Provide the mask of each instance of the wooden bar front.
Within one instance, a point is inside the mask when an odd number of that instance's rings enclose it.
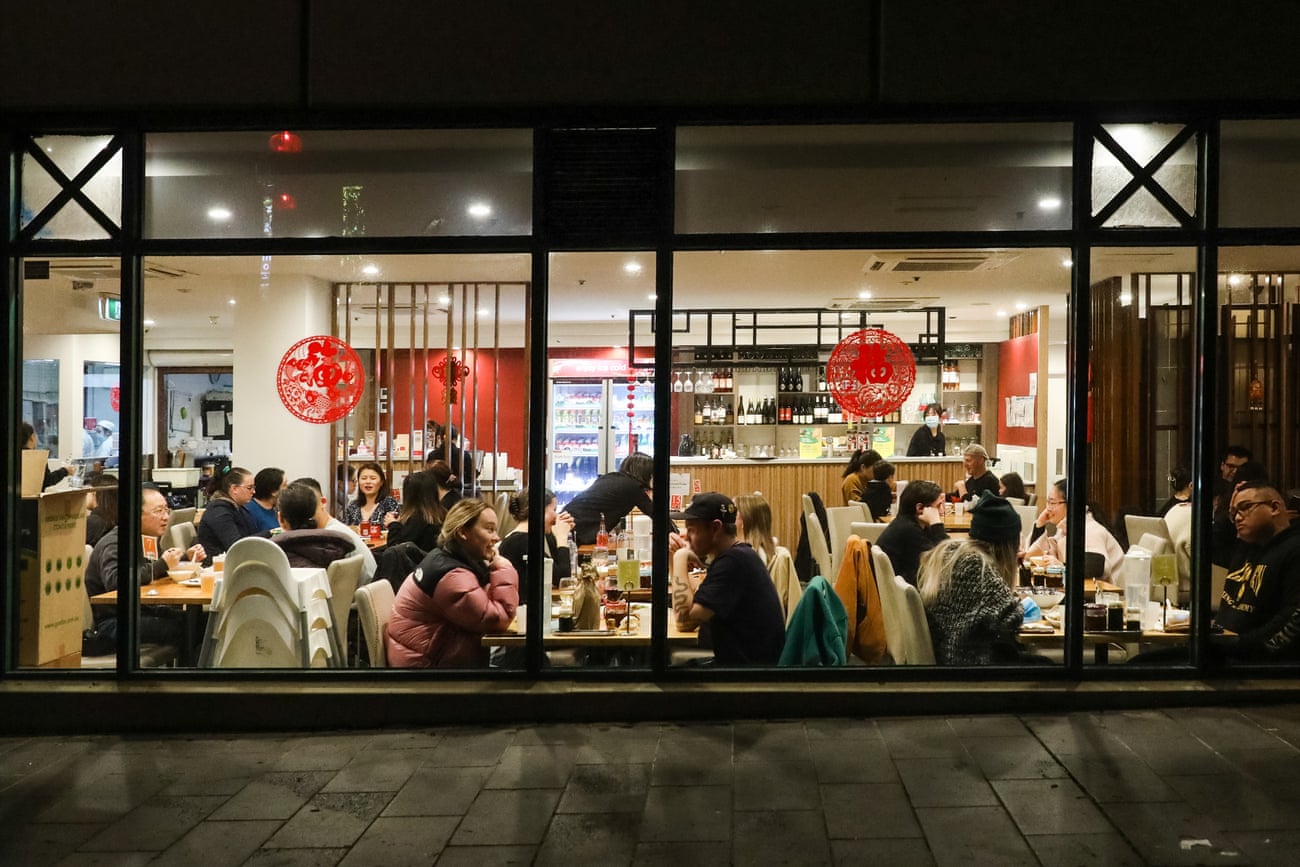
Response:
[[[794,552],[799,540],[799,519],[802,509],[802,495],[816,490],[827,507],[845,505],[840,489],[847,458],[807,460],[790,459],[752,460],[747,459],[713,460],[673,457],[671,461],[673,473],[689,473],[691,480],[690,490],[694,491],[694,481],[699,479],[699,491],[718,491],[733,497],[745,493],[761,492],[772,506],[774,531],[779,543]],[[895,465],[897,480],[932,480],[947,492],[953,490],[957,481],[965,476],[960,457],[934,458],[900,458],[888,459]]]

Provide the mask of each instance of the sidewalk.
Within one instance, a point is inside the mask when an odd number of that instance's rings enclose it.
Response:
[[[0,739],[0,864],[15,865],[494,865],[947,864],[1300,864],[1300,704],[1244,709],[1197,709],[1042,716],[854,719],[675,725],[590,725],[439,729],[273,736],[68,737]]]

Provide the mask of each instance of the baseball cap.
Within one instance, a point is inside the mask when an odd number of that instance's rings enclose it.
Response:
[[[981,445],[977,443],[972,443],[965,448],[963,452],[964,455],[972,455],[982,457],[988,460],[989,456],[985,448]]]
[[[707,521],[719,520],[725,524],[735,524],[737,512],[734,502],[730,498],[723,494],[715,492],[706,492],[694,496],[690,504],[683,510],[672,514],[673,519],[684,520],[689,519]]]

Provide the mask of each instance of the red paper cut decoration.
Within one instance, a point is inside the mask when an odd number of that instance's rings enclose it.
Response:
[[[283,404],[294,416],[308,422],[320,424],[332,423],[345,417],[359,403],[364,387],[364,369],[360,358],[354,349],[339,339],[324,335],[305,338],[292,346],[283,356],[277,371],[277,389]]]
[[[856,416],[869,417],[880,416],[897,410],[912,392],[916,378],[915,358],[906,343],[893,334],[882,329],[871,328],[858,331],[845,337],[834,349],[827,364],[828,387],[837,402],[846,410]]]
[[[110,390],[110,405],[114,412],[120,412],[120,407],[121,391],[120,386],[113,386]]]
[[[443,384],[449,400],[453,402],[458,401],[458,394],[456,388],[459,382],[467,379],[470,373],[469,365],[452,356],[448,355],[432,366],[431,373]]]

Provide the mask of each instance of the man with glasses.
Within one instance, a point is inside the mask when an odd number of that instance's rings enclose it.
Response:
[[[1222,480],[1231,484],[1235,479],[1236,470],[1253,458],[1253,452],[1248,448],[1241,445],[1234,444],[1228,446],[1225,451],[1220,468]]]
[[[114,527],[99,540],[90,555],[85,574],[85,591],[91,596],[119,589],[119,527]],[[151,610],[159,606],[142,609],[139,619],[139,639],[141,643],[180,645],[183,633],[183,625],[178,612]],[[156,539],[166,533],[170,520],[170,510],[162,493],[155,488],[145,488],[142,495],[141,536]],[[184,552],[177,548],[168,548],[156,559],[143,561],[139,573],[139,583],[144,586],[164,576],[184,559],[194,562],[202,561],[206,555],[202,545],[197,544]],[[117,606],[98,605],[94,607],[96,640],[102,646],[83,648],[83,652],[110,653],[117,640]]]
[[[1215,637],[1213,645],[1230,657],[1250,660],[1293,659],[1300,655],[1300,528],[1291,526],[1284,498],[1276,487],[1266,481],[1247,481],[1239,484],[1233,494],[1229,513],[1236,529],[1238,544],[1227,550],[1215,549],[1215,562],[1228,569],[1216,619],[1219,625],[1236,635]]]

